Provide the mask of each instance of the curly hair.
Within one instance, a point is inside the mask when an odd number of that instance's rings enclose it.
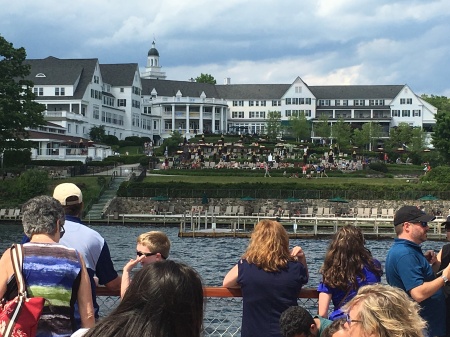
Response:
[[[22,205],[22,222],[25,234],[30,238],[35,234],[55,234],[57,229],[57,221],[60,220],[60,225],[64,225],[64,211],[59,201],[47,195],[43,195],[32,198]]]
[[[160,253],[163,258],[166,259],[168,258],[170,252],[170,248],[171,244],[169,239],[165,233],[160,231],[152,231],[140,234],[137,239],[137,244],[141,244],[149,249],[150,252],[156,253]]]
[[[370,251],[364,246],[365,242],[363,234],[360,228],[350,225],[343,226],[334,234],[326,253],[323,266],[319,269],[323,277],[323,283],[330,287],[348,291],[349,283],[354,290],[358,287],[357,277],[364,281],[365,275],[363,270],[366,266],[371,272],[377,276],[382,276],[382,268],[375,263]]]
[[[359,304],[359,319],[362,325],[362,329],[366,335],[373,334],[380,337],[423,337],[423,331],[426,327],[426,323],[419,314],[420,307],[418,303],[414,301],[401,289],[387,285],[377,284],[372,284],[360,288],[356,296],[342,308],[347,312]]]
[[[281,333],[283,337],[294,337],[298,335],[304,334],[306,336],[310,336],[311,325],[316,324],[312,316],[305,308],[298,306],[291,306],[282,313],[280,317],[280,327]]]
[[[248,247],[242,258],[255,265],[267,272],[275,272],[287,267],[288,262],[295,259],[290,255],[289,246],[289,239],[286,231],[280,223],[272,220],[264,219],[255,225]]]

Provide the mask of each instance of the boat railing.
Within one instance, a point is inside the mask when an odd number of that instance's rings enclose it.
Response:
[[[204,287],[205,306],[204,321],[204,336],[214,336],[229,337],[240,336],[240,330],[242,314],[242,294],[240,289],[232,289],[221,287]],[[97,287],[97,302],[100,307],[100,312],[101,316],[105,316],[118,305],[120,298],[119,291],[110,291],[103,287]],[[310,288],[303,288],[298,295],[298,305],[304,307],[312,313],[316,313],[318,305],[318,293],[316,289]]]

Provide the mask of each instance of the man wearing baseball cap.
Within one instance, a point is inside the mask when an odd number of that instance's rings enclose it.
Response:
[[[95,293],[96,283],[94,277],[95,275],[98,279],[99,284],[105,285],[107,289],[116,291],[120,290],[121,282],[121,278],[114,268],[109,249],[107,244],[103,237],[96,231],[82,224],[80,217],[81,217],[83,208],[83,196],[81,190],[74,183],[63,183],[56,186],[53,193],[53,197],[61,203],[65,212],[65,235],[61,238],[60,243],[68,247],[76,249],[83,256],[91,282],[93,301],[96,318],[98,318],[99,307],[96,301],[96,291]]]
[[[422,308],[420,315],[428,322],[426,336],[446,336],[446,316],[445,297],[443,291],[444,286],[450,277],[450,266],[444,269],[441,275],[437,277],[433,271],[432,266],[437,264],[436,255],[434,251],[428,251],[424,254],[421,249],[420,244],[427,240],[427,233],[429,229],[428,222],[435,219],[434,215],[427,214],[415,206],[403,206],[394,214],[394,226],[397,237],[394,242],[387,255],[385,268],[387,282],[391,285],[402,289],[410,295],[413,299],[419,303]]]

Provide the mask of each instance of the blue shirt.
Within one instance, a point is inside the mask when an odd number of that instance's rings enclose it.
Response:
[[[288,262],[287,268],[276,272],[267,272],[253,264],[249,264],[246,260],[241,260],[238,264],[238,277],[237,282],[241,286],[243,301],[243,310],[241,334],[242,337],[281,337],[281,333],[279,325],[279,320],[282,312],[291,306],[297,306],[297,297],[303,285],[307,283],[308,279],[306,268],[299,262],[292,261]]]
[[[385,266],[387,283],[404,290],[410,295],[411,290],[421,285],[425,282],[429,282],[435,280],[435,275],[429,263],[422,252],[421,246],[409,240],[396,238],[393,245],[388,252]],[[419,303],[422,308],[420,315],[427,321],[429,334],[431,336],[444,336],[446,332],[446,313],[445,298],[442,287],[430,297]]]
[[[358,275],[357,280],[358,287],[349,291],[344,290],[336,288],[332,288],[321,282],[318,287],[318,292],[323,292],[332,295],[332,302],[334,307],[334,311],[330,314],[329,318],[333,320],[340,317],[342,313],[340,309],[343,305],[352,299],[356,294],[359,288],[365,285],[381,282],[381,275],[377,275],[370,271],[367,266],[364,266],[363,270],[362,270],[365,276],[364,282]],[[378,267],[381,271],[381,264],[378,260],[374,259],[374,265]]]

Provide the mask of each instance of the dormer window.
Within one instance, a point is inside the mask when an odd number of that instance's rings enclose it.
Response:
[[[40,78],[44,78],[47,76],[43,73],[38,73],[38,75],[37,73],[35,77]]]

